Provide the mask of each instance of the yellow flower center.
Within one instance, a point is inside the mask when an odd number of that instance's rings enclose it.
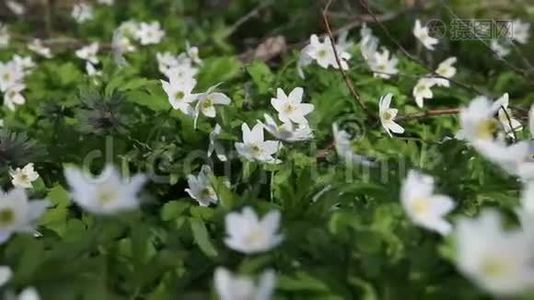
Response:
[[[9,81],[11,77],[9,73],[4,73],[3,77],[2,77],[4,81]]]
[[[393,119],[393,116],[389,111],[385,111],[387,112],[384,112],[382,116],[384,120],[388,121]]]
[[[175,97],[177,100],[181,100],[183,99],[185,95],[184,92],[180,91],[178,91],[177,93],[176,91]]]
[[[0,227],[5,227],[11,225],[15,219],[15,215],[14,211],[10,208],[5,208],[1,210],[0,211]]]
[[[496,277],[501,276],[505,273],[506,273],[509,268],[505,261],[493,258],[486,258],[482,264],[481,269],[482,273],[489,277]]]
[[[492,119],[489,119],[479,123],[476,128],[476,136],[479,138],[485,139],[489,139],[493,137],[497,130],[499,125],[498,124],[496,120]]]
[[[290,104],[286,104],[284,108],[284,112],[289,114],[290,113],[291,113],[296,110],[296,107]]]
[[[260,147],[258,145],[254,144],[252,145],[251,146],[251,150],[254,155],[259,155],[262,151]]]
[[[262,244],[265,240],[265,236],[263,231],[259,228],[255,228],[251,230],[250,231],[247,235],[246,234],[245,240],[247,244],[252,245],[258,245]]]
[[[326,56],[327,55],[327,51],[326,49],[322,49],[318,51],[318,56],[322,58]]]
[[[103,205],[108,204],[116,200],[117,196],[116,192],[113,188],[112,186],[107,185],[103,185],[102,187],[101,185],[97,192],[97,198],[99,202]]]
[[[203,101],[202,105],[204,108],[208,108],[212,106],[213,106],[213,102],[212,102],[211,98],[207,97],[209,98],[207,98]]]
[[[204,188],[201,192],[201,195],[203,198],[212,197],[213,193],[211,188],[209,187]]]
[[[429,203],[428,199],[424,198],[417,198],[413,200],[411,206],[412,210],[418,215],[425,215],[429,212],[430,206],[429,208]]]

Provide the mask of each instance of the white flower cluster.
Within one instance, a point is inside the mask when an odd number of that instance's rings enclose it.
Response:
[[[381,52],[378,51],[379,39],[373,35],[372,30],[364,24],[360,31],[361,38],[360,45],[361,54],[375,77],[386,79],[388,79],[399,72],[397,68],[398,60],[395,56],[390,56],[389,50],[382,46]]]
[[[135,51],[136,47],[132,42],[135,41],[142,45],[148,45],[159,44],[165,36],[165,32],[158,21],[146,22],[138,22],[134,20],[124,21],[114,32],[112,40],[112,49],[114,60],[120,66],[127,64],[123,54]]]
[[[264,141],[264,128],[277,139],[283,141],[291,142],[307,140],[313,138],[313,134],[306,118],[306,116],[314,110],[314,104],[302,103],[302,99],[304,91],[301,87],[294,88],[287,96],[282,89],[278,88],[276,98],[271,98],[271,104],[278,113],[278,117],[282,124],[278,125],[269,114],[264,114],[265,123],[258,120],[256,125],[251,130],[246,123],[242,123],[243,143],[235,143],[235,148],[242,157],[248,160],[252,160],[269,163],[280,163],[280,161],[272,156],[280,150],[281,144],[279,141]]]
[[[300,78],[305,78],[302,68],[310,64],[315,61],[320,66],[326,69],[331,66],[335,69],[339,69],[340,67],[344,70],[348,70],[348,61],[352,56],[346,51],[353,45],[346,42],[347,32],[341,33],[336,44],[333,46],[331,41],[327,36],[322,39],[315,34],[310,37],[310,43],[302,49],[297,67]],[[336,60],[335,52],[339,53]],[[334,47],[336,50],[334,53]],[[339,59],[339,64],[337,60],[337,59]]]
[[[508,108],[508,94],[504,94],[501,98],[494,102],[485,97],[478,97],[472,100],[468,107],[463,108],[460,113],[461,129],[460,135],[485,157],[497,164],[511,174],[519,177],[523,183],[523,190],[521,198],[521,206],[517,211],[521,227],[508,230],[504,228],[500,214],[492,209],[484,209],[479,216],[473,218],[461,217],[452,225],[445,219],[446,215],[454,209],[455,205],[450,197],[434,193],[434,178],[411,170],[401,189],[401,203],[407,215],[414,224],[442,235],[451,235],[454,239],[455,262],[459,270],[468,278],[485,290],[500,298],[518,297],[534,288],[534,254],[531,250],[534,243],[534,146],[533,141],[516,141],[512,145],[507,144],[505,138],[511,136],[509,132],[519,130],[520,123],[514,119]],[[529,127],[534,138],[534,105],[529,112]]]
[[[494,102],[485,97],[478,97],[471,101],[468,107],[462,109],[460,115],[461,124],[462,126],[458,136],[466,140],[481,154],[486,158],[499,166],[512,175],[517,176],[524,180],[530,180],[534,179],[534,144],[530,141],[517,141],[511,144],[507,144],[505,138],[514,136],[516,132],[522,129],[520,122],[513,118],[511,111],[508,107],[509,98],[508,94],[504,94],[501,98]],[[533,117],[531,112],[530,123]],[[534,138],[534,132],[531,133]]]
[[[456,69],[453,65],[457,61],[456,57],[449,57],[449,58],[440,63],[434,73],[425,76],[419,79],[417,83],[414,87],[412,93],[415,99],[415,101],[418,107],[423,108],[424,104],[424,99],[433,99],[433,93],[431,89],[434,85],[445,87],[449,87],[450,83],[448,79],[453,77],[456,73]]]
[[[173,108],[195,119],[195,126],[200,115],[210,118],[215,118],[217,113],[216,108],[217,105],[229,105],[232,101],[226,94],[215,91],[219,84],[211,87],[206,91],[201,93],[193,93],[197,83],[196,77],[198,69],[202,62],[198,55],[198,48],[192,47],[187,43],[185,52],[175,56],[168,52],[162,53],[157,53],[157,58],[160,71],[167,77],[167,81],[161,80],[162,86],[168,97],[169,102]]]
[[[4,105],[11,110],[15,110],[17,105],[23,105],[26,100],[22,94],[26,87],[24,82],[25,76],[29,74],[31,70],[35,65],[30,57],[22,57],[15,54],[12,59],[5,63],[0,62],[0,90],[4,95]]]
[[[407,215],[414,224],[442,235],[451,235],[454,239],[455,263],[460,272],[482,288],[498,297],[515,297],[532,290],[534,286],[534,255],[531,250],[534,243],[534,181],[526,181],[521,201],[522,205],[518,212],[522,227],[510,230],[504,229],[501,218],[498,212],[492,209],[485,209],[476,218],[461,217],[457,219],[454,226],[445,219],[446,215],[454,209],[455,205],[452,199],[447,196],[434,194],[434,181],[432,177],[412,170],[403,184],[401,192],[401,203]]]

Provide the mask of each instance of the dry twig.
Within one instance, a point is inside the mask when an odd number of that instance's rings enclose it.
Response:
[[[335,45],[335,41],[333,35],[328,19],[328,10],[333,0],[329,0],[323,9],[322,16],[328,35],[334,54],[339,71],[345,82],[347,87],[349,90],[352,96],[364,111],[368,117],[372,117],[371,113],[368,110],[360,95],[354,87],[353,83],[349,77],[343,69],[341,65],[341,62]]]

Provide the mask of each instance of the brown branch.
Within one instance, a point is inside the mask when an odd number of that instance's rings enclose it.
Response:
[[[223,36],[223,38],[229,37],[230,36],[242,25],[251,19],[257,16],[258,16],[259,12],[264,9],[271,5],[274,2],[271,0],[264,0],[266,1],[261,1],[260,4],[246,14],[240,18],[233,24],[232,24]]]
[[[351,80],[342,67],[338,52],[337,51],[335,42],[331,28],[328,19],[328,10],[333,0],[329,0],[323,9],[322,16],[328,35],[338,68],[339,71],[344,81],[352,96],[367,115],[368,117],[372,117],[371,113],[368,110],[360,95],[355,88]]]
[[[442,109],[430,110],[418,113],[409,114],[402,116],[397,117],[396,120],[408,120],[419,119],[438,116],[449,115],[454,115],[459,114],[460,110],[459,108],[444,108],[446,109]]]
[[[73,49],[77,49],[81,47],[89,45],[92,41],[84,41],[73,38],[67,37],[57,37],[59,38],[40,39],[44,46],[50,47],[55,48],[53,47],[62,48]],[[12,38],[20,42],[27,43],[31,42],[38,37],[34,37],[19,35],[12,35]],[[99,49],[112,49],[112,45],[109,43],[99,43]]]

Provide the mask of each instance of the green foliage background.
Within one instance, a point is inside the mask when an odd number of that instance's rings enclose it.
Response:
[[[321,1],[277,0],[233,32],[232,25],[261,2],[252,0],[226,1],[117,0],[114,8],[96,8],[96,20],[77,26],[64,8],[52,11],[54,36],[67,36],[86,41],[111,41],[112,30],[127,19],[160,21],[167,34],[163,42],[126,55],[130,65],[119,70],[108,55],[100,55],[105,73],[97,86],[84,73],[84,65],[68,46],[50,60],[40,60],[38,68],[27,78],[27,104],[12,112],[2,109],[6,129],[27,135],[35,143],[32,152],[37,158],[24,155],[18,161],[2,159],[4,170],[34,161],[41,178],[32,192],[35,198],[46,197],[54,204],[40,222],[41,239],[19,234],[0,247],[0,261],[12,267],[16,274],[8,286],[17,289],[35,285],[44,299],[214,299],[211,274],[218,265],[247,274],[256,274],[268,266],[277,270],[278,279],[275,299],[475,299],[488,297],[460,275],[451,262],[451,246],[439,236],[412,226],[400,207],[399,190],[407,169],[418,168],[436,177],[439,192],[451,195],[458,204],[451,218],[477,213],[481,207],[495,206],[510,214],[518,202],[518,183],[474,153],[465,143],[450,139],[458,129],[456,116],[405,121],[406,135],[389,139],[376,121],[365,121],[364,114],[351,97],[338,72],[313,66],[306,69],[306,81],[297,77],[298,50],[312,33],[324,33],[320,19]],[[204,63],[198,79],[198,91],[222,81],[221,90],[232,98],[233,104],[220,110],[217,121],[222,125],[225,148],[233,150],[233,143],[241,139],[240,125],[243,121],[251,125],[266,112],[274,114],[269,103],[277,88],[305,87],[305,100],[316,105],[310,121],[316,137],[314,141],[287,145],[279,156],[284,163],[272,167],[233,159],[227,166],[213,159],[215,175],[213,181],[221,203],[209,208],[199,207],[185,192],[187,174],[196,173],[206,161],[205,151],[214,122],[202,118],[196,131],[191,119],[171,109],[161,86],[155,55],[158,51],[182,52],[186,40],[199,47]],[[72,204],[62,174],[64,164],[88,165],[96,173],[108,160],[130,171],[161,175],[144,188],[142,210],[129,214],[109,218],[91,216]],[[534,99],[531,79],[508,68],[476,41],[447,41],[426,62],[434,66],[448,56],[457,55],[459,72],[456,78],[494,96],[509,92],[514,106],[526,108]],[[285,242],[274,250],[264,255],[243,256],[224,247],[224,214],[248,205],[263,213],[271,209],[280,209]],[[388,92],[394,93],[394,105],[403,114],[418,112],[410,92],[424,69],[403,57],[378,26],[370,24],[380,41],[399,56],[402,75],[389,80],[373,78],[355,47],[349,74],[370,110],[377,115],[379,97]],[[410,52],[417,53],[411,31],[414,19],[452,18],[440,1],[430,1],[421,9],[396,1],[372,1],[376,12],[399,12],[398,16],[384,24]],[[345,165],[331,149],[323,158],[316,155],[332,142],[331,124],[335,121],[357,134],[353,149],[377,160],[380,166],[367,170]],[[483,18],[514,16],[533,19],[521,1],[505,7],[488,7],[481,1],[444,1],[462,18]],[[242,62],[239,55],[272,35],[283,35],[290,46],[282,56],[267,62]],[[451,89],[437,89],[435,98],[427,103],[429,109],[465,105],[475,94],[453,85]],[[4,19],[19,36],[46,36],[41,18],[25,20]],[[95,126],[102,110],[98,105],[107,105],[117,112],[111,126]],[[29,54],[20,40],[0,52],[0,61],[8,61],[14,53]],[[349,3],[350,11],[339,0],[331,9],[356,16],[362,12],[358,5]],[[332,18],[332,26],[338,28],[349,22],[342,17]],[[11,186],[6,171],[0,180],[5,189]],[[348,36],[357,42],[359,36],[357,28]],[[521,65],[521,59],[514,56],[509,62]],[[533,53],[532,42],[522,51]]]

